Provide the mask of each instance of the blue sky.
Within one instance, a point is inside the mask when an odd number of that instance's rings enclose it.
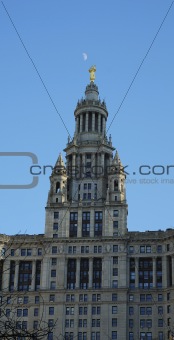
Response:
[[[99,88],[101,99],[105,99],[109,113],[108,126],[112,120],[169,7],[172,2],[167,0],[125,0],[95,1],[39,0],[35,1],[3,0],[5,5],[59,112],[63,119],[70,134],[74,134],[74,110],[77,102],[84,94],[85,88],[89,81],[88,68],[95,63],[97,68],[96,83]],[[118,114],[111,125],[108,136],[111,132],[113,145],[117,148],[123,164],[128,165],[127,170],[130,174],[127,178],[127,198],[129,207],[128,224],[129,230],[153,230],[164,229],[174,226],[173,200],[174,202],[174,168],[169,169],[171,174],[167,175],[167,165],[174,165],[174,136],[173,132],[174,120],[173,110],[174,104],[173,86],[174,82],[174,46],[173,42],[174,32],[174,5],[173,5],[157,38]],[[0,24],[1,58],[0,105],[0,138],[1,152],[31,152],[37,155],[39,165],[54,165],[59,153],[63,150],[67,142],[67,133],[21,43],[1,3],[0,10]],[[44,233],[45,208],[49,186],[49,172],[45,175],[40,175],[38,184],[34,189],[16,190],[0,190],[0,232],[8,234],[23,233]],[[33,180],[29,172],[31,161],[28,157],[0,157],[0,184],[27,184]],[[151,173],[149,176],[138,173],[141,165],[149,165]],[[82,52],[87,53],[88,59],[84,62]],[[159,172],[163,170],[164,175],[157,175],[151,172]],[[170,183],[166,184],[160,181],[170,179]],[[140,181],[148,180],[148,184]]]

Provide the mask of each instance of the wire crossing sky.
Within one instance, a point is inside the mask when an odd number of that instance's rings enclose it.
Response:
[[[88,70],[93,63],[97,66],[96,79],[101,98],[105,99],[109,114],[107,128],[112,136],[112,143],[117,149],[127,172],[127,198],[129,207],[128,226],[129,230],[157,230],[172,227],[174,218],[172,210],[174,176],[173,137],[173,64],[174,57],[173,36],[174,31],[173,22],[173,1],[110,1],[110,5],[104,0],[100,6],[89,1],[87,6],[79,1],[73,3],[52,1],[23,3],[18,0],[14,2],[7,0],[2,3],[0,14],[1,62],[1,99],[0,103],[1,115],[1,152],[29,152],[36,155],[42,172],[38,177],[38,185],[30,190],[0,190],[1,208],[1,233],[44,233],[44,207],[46,203],[51,170],[43,171],[44,166],[54,165],[59,153],[65,148],[68,135],[74,135],[74,110],[77,102],[84,94],[85,88],[89,81]],[[29,171],[31,164],[29,157],[0,157],[0,172],[1,184],[26,184],[32,182],[32,176]],[[34,64],[30,62],[4,8],[6,8]],[[118,116],[113,119],[128,90],[129,92]],[[137,72],[143,61],[143,66],[136,77]],[[87,59],[82,58],[85,51]],[[58,115],[54,115],[56,108]],[[144,62],[144,56],[148,56]]]

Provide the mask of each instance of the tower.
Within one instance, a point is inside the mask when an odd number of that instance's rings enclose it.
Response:
[[[124,235],[127,231],[127,207],[124,184],[125,178],[124,170],[118,155],[117,150],[113,158],[113,153],[115,149],[112,145],[111,136],[107,137],[106,128],[108,113],[105,101],[100,101],[98,87],[94,82],[96,67],[90,68],[90,83],[86,86],[85,97],[78,101],[74,112],[75,120],[75,131],[72,140],[68,140],[65,150],[66,154],[66,168],[60,155],[50,178],[51,183],[46,210],[46,220],[45,235],[49,237],[74,237],[100,237]],[[56,233],[54,217],[55,208],[59,214],[59,223]],[[71,223],[71,218],[68,213],[78,212],[78,219],[75,223]],[[88,216],[89,220],[85,220],[84,210],[88,210]],[[96,216],[99,210],[100,215]]]

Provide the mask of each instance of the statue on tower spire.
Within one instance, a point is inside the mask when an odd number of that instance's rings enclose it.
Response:
[[[90,70],[89,68],[90,77],[90,81],[93,82],[94,82],[95,78],[96,66],[92,65],[94,66],[91,66]]]

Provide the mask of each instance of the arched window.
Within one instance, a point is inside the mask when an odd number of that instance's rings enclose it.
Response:
[[[60,182],[57,182],[56,185],[56,192],[57,194],[60,190]]]
[[[118,191],[118,180],[114,180],[114,191]]]

